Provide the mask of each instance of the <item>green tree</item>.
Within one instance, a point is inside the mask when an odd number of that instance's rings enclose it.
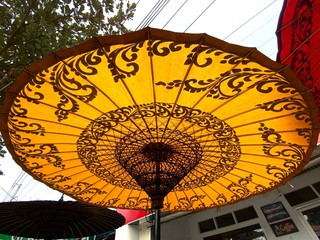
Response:
[[[1,107],[4,97],[4,89],[14,81],[22,69],[47,55],[51,52],[73,46],[89,38],[99,35],[108,35],[121,34],[128,31],[124,25],[125,21],[133,18],[136,5],[125,0],[1,0],[0,5],[0,104]],[[2,137],[0,135],[0,156],[4,157],[3,142]]]

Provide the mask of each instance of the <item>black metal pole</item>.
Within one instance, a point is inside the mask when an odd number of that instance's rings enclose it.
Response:
[[[155,207],[155,228],[154,235],[155,233],[154,238],[155,236],[154,240],[160,240],[160,229],[161,231],[160,226],[160,207]]]

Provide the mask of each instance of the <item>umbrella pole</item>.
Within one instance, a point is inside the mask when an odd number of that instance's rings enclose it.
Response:
[[[154,209],[155,213],[154,218],[155,216],[154,229],[154,235],[152,236],[151,237],[152,240],[160,240],[160,223],[161,225],[160,218],[160,211],[162,207],[163,209],[163,197],[156,197],[152,198],[152,209]]]
[[[160,240],[160,207],[156,207],[155,210],[155,227],[154,236],[154,240]]]

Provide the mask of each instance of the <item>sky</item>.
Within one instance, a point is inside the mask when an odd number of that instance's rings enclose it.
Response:
[[[134,31],[148,26],[156,28],[179,32],[194,33],[204,33],[221,39],[231,43],[249,47],[255,47],[261,52],[275,61],[277,52],[277,45],[276,32],[279,15],[283,4],[283,0],[179,0],[167,0],[163,1],[155,0],[135,0],[137,7],[134,19],[125,23],[126,27]],[[0,176],[0,202],[9,201],[53,200],[59,200],[62,194],[49,188],[35,180],[30,176],[22,171],[20,167],[13,161],[9,153],[4,158],[0,158],[0,169],[4,172],[4,176]],[[64,200],[70,200],[72,199],[64,195]]]

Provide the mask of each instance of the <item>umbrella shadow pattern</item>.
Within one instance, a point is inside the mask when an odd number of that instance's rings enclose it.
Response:
[[[35,178],[81,202],[117,208],[138,209],[161,208],[165,211],[187,211],[221,206],[239,201],[275,188],[297,174],[307,162],[316,144],[319,129],[317,108],[307,87],[302,84],[289,67],[272,61],[255,49],[230,44],[205,34],[188,34],[148,28],[120,36],[96,37],[76,47],[53,53],[43,60],[27,68],[8,91],[1,114],[1,130],[8,149],[17,163]]]

